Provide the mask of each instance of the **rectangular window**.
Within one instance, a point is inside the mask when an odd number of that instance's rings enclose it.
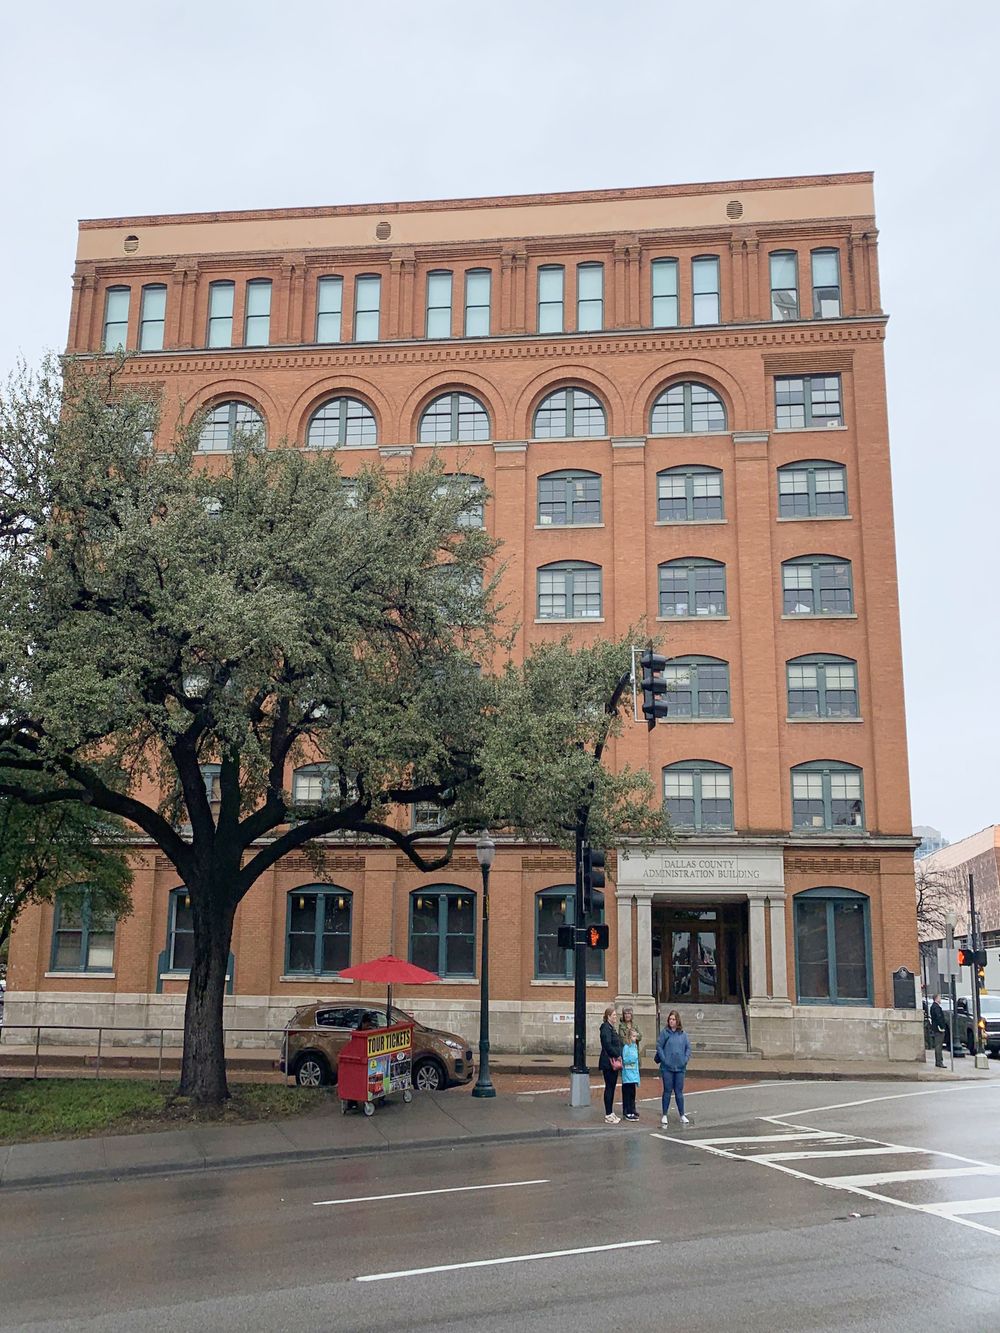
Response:
[[[146,285],[142,290],[140,317],[139,351],[155,351],[162,350],[164,342],[165,310],[167,289],[165,285]]]
[[[546,266],[538,269],[538,333],[562,333],[564,328],[564,270],[562,266]]]
[[[868,899],[849,897],[823,898],[805,894],[795,901],[796,958],[799,1001],[807,1002],[866,1004],[871,1003],[868,934]]]
[[[244,346],[266,346],[269,342],[269,329],[272,285],[270,280],[252,280],[247,283],[246,300]]]
[[[679,322],[678,279],[678,261],[674,259],[660,259],[652,261],[652,324],[654,328],[675,327]]]
[[[720,296],[719,259],[715,256],[704,256],[692,260],[693,322],[696,325],[719,324],[720,320]]]
[[[797,254],[793,252],[777,252],[770,255],[770,276],[772,319],[777,321],[784,320],[795,320],[799,318],[799,308],[797,278]]]
[[[354,337],[356,341],[377,341],[379,337],[380,299],[381,278],[375,274],[357,277],[355,287],[355,306]]]
[[[819,250],[812,253],[813,318],[832,318],[841,316],[841,302],[839,260],[839,253],[835,250]]]
[[[113,916],[92,913],[89,892],[69,891],[57,896],[51,962],[53,971],[111,972],[113,965],[115,922]]]
[[[419,894],[411,895],[410,961],[442,976],[472,977],[475,973],[475,948],[476,896],[471,893],[443,894]]]
[[[209,309],[207,347],[212,348],[232,347],[232,331],[235,284],[230,280],[210,283],[209,294]]]
[[[130,287],[115,287],[107,290],[102,345],[104,352],[114,352],[125,347],[127,338],[130,300]]]
[[[780,429],[802,429],[816,427],[841,426],[843,422],[840,375],[803,377],[776,377],[775,385],[776,427]]]
[[[290,973],[309,973],[315,975],[334,975],[349,965],[350,953],[352,896],[347,891],[332,889],[325,893],[291,893],[288,922],[287,968]]]
[[[426,326],[426,338],[447,338],[451,336],[452,309],[452,272],[435,272],[427,274]]]
[[[491,276],[490,270],[471,270],[466,273],[465,282],[465,310],[464,331],[466,337],[484,337],[490,334]]]
[[[316,343],[336,343],[341,340],[342,328],[343,278],[336,276],[327,276],[319,278],[317,286],[317,308]]]
[[[186,893],[173,893],[172,898],[172,919],[169,954],[169,970],[174,971],[186,971],[190,969],[194,954],[193,943],[194,928],[190,896]]]
[[[593,331],[602,330],[604,323],[604,301],[603,297],[604,279],[604,269],[601,263],[588,263],[577,266],[577,330],[582,331]]]

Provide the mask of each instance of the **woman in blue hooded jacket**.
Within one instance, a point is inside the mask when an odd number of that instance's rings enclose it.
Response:
[[[677,1108],[682,1125],[690,1123],[684,1112],[684,1084],[686,1068],[691,1054],[690,1040],[684,1031],[679,1013],[674,1009],[667,1014],[666,1024],[659,1034],[657,1041],[657,1061],[659,1065],[663,1084],[661,1125],[667,1126],[671,1094],[676,1098]]]

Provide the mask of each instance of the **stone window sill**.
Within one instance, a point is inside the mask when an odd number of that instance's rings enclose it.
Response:
[[[781,620],[800,621],[831,620],[845,621],[858,619],[858,613],[782,613]]]
[[[845,424],[835,425],[830,425],[818,426],[786,427],[774,426],[775,433],[789,434],[798,433],[828,433],[834,431],[845,431],[849,428]]]
[[[777,521],[781,523],[804,522],[851,521],[854,515],[848,514],[842,515],[800,515],[778,516]]]
[[[530,987],[551,988],[573,988],[573,980],[572,977],[566,979],[532,979],[529,983]],[[608,984],[607,980],[595,980],[587,978],[587,988],[607,988]]]
[[[729,522],[724,518],[719,519],[661,520],[655,520],[654,526],[687,527],[717,525],[725,525]]]
[[[717,724],[734,724],[734,718],[730,717],[723,718],[719,717],[671,717],[668,712],[666,719],[659,719],[667,725],[677,725],[700,724],[710,725]]]
[[[599,617],[555,618],[536,618],[534,622],[537,625],[563,625],[596,624],[604,623],[605,617]]]
[[[822,724],[860,724],[864,722],[864,718],[858,717],[832,718],[828,717],[786,717],[786,722],[790,724],[801,724],[805,723]]]
[[[46,979],[52,978],[65,979],[92,979],[111,980],[115,979],[115,971],[89,970],[57,970],[47,971],[43,974]]]
[[[577,523],[555,524],[546,524],[536,523],[534,526],[536,531],[556,531],[588,529],[601,529],[606,526],[602,521],[597,523]]]
[[[354,985],[353,979],[343,977],[338,974],[284,974],[279,977],[279,983],[333,984]]]
[[[658,622],[672,623],[677,622],[688,622],[686,623],[730,621],[731,616],[727,614],[723,615],[706,615],[684,616],[656,616]]]

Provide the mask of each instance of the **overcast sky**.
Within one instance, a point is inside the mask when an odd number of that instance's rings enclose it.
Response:
[[[999,534],[997,419],[987,405],[996,374],[995,318],[1000,306],[998,4],[857,0],[826,6],[806,0],[703,0],[697,4],[585,0],[383,1],[370,5],[262,0],[138,0],[101,10],[64,0],[5,5],[0,96],[6,202],[0,232],[7,273],[0,333],[0,373],[65,345],[77,218],[568,190],[874,169],[883,302],[890,317],[887,354],[914,822],[935,825],[953,841],[1000,819]]]

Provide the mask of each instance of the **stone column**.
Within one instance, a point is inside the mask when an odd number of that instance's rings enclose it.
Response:
[[[647,1000],[651,997],[652,985],[652,940],[651,917],[652,891],[632,890],[637,900],[637,920],[636,924],[637,944],[637,966],[636,995]]]
[[[763,895],[749,895],[750,1001],[767,998],[767,970],[765,917],[766,901]]]
[[[618,992],[620,996],[635,994],[635,983],[632,966],[632,892],[618,889],[616,893],[617,903],[617,926]]]
[[[771,947],[772,998],[776,1000],[788,1000],[785,897],[772,894],[769,898]]]

